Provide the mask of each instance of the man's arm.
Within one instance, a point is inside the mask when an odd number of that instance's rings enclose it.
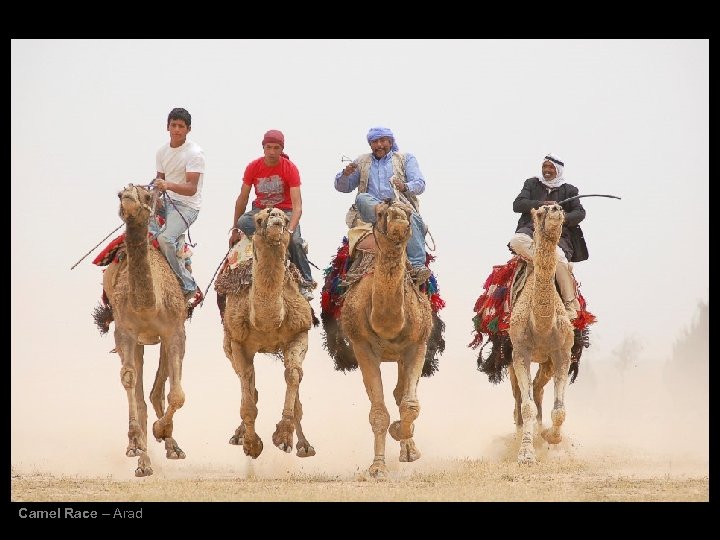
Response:
[[[290,222],[287,228],[291,231],[294,232],[300,220],[302,213],[302,202],[301,191],[300,187],[290,187],[289,191],[292,203],[292,210]]]
[[[414,155],[406,153],[405,169],[406,183],[407,191],[416,195],[420,195],[424,192],[426,185],[425,180],[420,170],[418,162]]]
[[[532,189],[534,179],[532,178],[526,180],[521,191],[513,202],[513,211],[516,213],[527,213],[534,208],[536,209],[543,205],[543,201],[539,200],[533,198]]]
[[[182,184],[166,181],[164,178],[164,173],[158,173],[159,180],[156,180],[154,184],[157,188],[164,192],[168,190],[184,196],[192,196],[197,192],[197,188],[201,172],[186,172],[186,183]]]
[[[240,240],[240,232],[237,228],[237,223],[241,215],[243,215],[245,211],[249,198],[251,186],[243,182],[240,193],[236,200],[233,221],[230,232],[231,233],[229,241],[230,248],[231,247]]]
[[[245,212],[249,198],[251,186],[243,182],[240,193],[236,200],[233,219],[232,228],[237,227],[237,223],[239,219]]]
[[[586,212],[580,201],[579,197],[564,204],[565,218],[564,225],[571,227],[578,225],[586,217]],[[573,186],[567,193],[567,198],[575,196],[579,193],[577,188]]]
[[[359,184],[360,174],[356,163],[352,162],[336,175],[334,182],[335,190],[346,193],[352,192]]]

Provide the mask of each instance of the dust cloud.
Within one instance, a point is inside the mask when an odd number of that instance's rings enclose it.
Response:
[[[256,380],[259,393],[257,430],[265,445],[262,454],[255,460],[245,456],[241,447],[227,444],[239,422],[240,384],[222,350],[222,332],[218,317],[217,331],[194,336],[192,321],[188,323],[188,345],[182,374],[186,403],[175,416],[174,436],[188,457],[184,460],[166,460],[163,445],[150,438],[149,451],[155,476],[170,478],[206,477],[225,478],[286,478],[299,475],[323,475],[340,479],[351,478],[366,470],[373,458],[373,438],[368,419],[369,403],[359,370],[347,373],[337,372],[322,346],[322,327],[312,329],[300,392],[304,411],[303,430],[318,454],[307,459],[284,453],[273,446],[271,436],[280,417],[285,389],[282,363],[270,355],[256,355]],[[541,448],[538,457],[542,460],[573,458],[583,460],[631,457],[634,468],[646,458],[648,473],[656,475],[709,474],[709,401],[707,332],[690,331],[667,358],[595,357],[592,346],[584,352],[577,381],[566,392],[567,419],[564,425],[565,440],[558,446]],[[127,400],[119,379],[119,356],[108,352],[113,346],[112,335],[88,337],[93,355],[83,353],[71,362],[58,360],[50,371],[23,384],[32,374],[19,366],[12,371],[12,469],[19,474],[45,473],[78,477],[133,478],[137,459],[124,457],[127,440]],[[399,444],[387,436],[386,456],[391,475],[399,477],[450,466],[454,460],[511,461],[515,458],[513,401],[508,380],[494,386],[475,367],[477,352],[467,348],[470,338],[469,321],[445,321],[447,346],[438,373],[419,382],[421,413],[416,423],[414,439],[423,456],[415,463],[398,463]],[[391,394],[396,381],[396,364],[386,363],[382,367],[386,403],[393,421],[399,416]],[[158,345],[146,348],[145,388],[147,397],[157,364]],[[547,422],[553,399],[552,384],[547,384],[544,401],[544,417]],[[204,309],[216,309],[207,302]]]

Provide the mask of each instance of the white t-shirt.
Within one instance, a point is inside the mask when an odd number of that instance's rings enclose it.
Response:
[[[181,195],[169,190],[166,192],[172,199],[200,211],[202,199],[202,189],[205,167],[205,154],[196,142],[187,140],[184,144],[176,148],[172,148],[169,143],[162,146],[156,153],[156,170],[165,174],[165,181],[181,184],[187,183],[185,173],[190,172],[201,173],[198,181],[196,193],[191,196]]]

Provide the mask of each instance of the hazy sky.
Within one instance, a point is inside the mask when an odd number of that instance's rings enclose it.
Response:
[[[354,157],[369,150],[365,137],[370,126],[385,125],[393,129],[400,150],[414,153],[428,184],[420,204],[436,245],[434,269],[446,307],[440,314],[447,326],[447,347],[436,376],[421,380],[421,405],[444,393],[469,396],[480,408],[489,396],[501,396],[500,425],[511,432],[510,388],[493,387],[475,368],[476,351],[471,351],[473,306],[492,267],[510,259],[506,245],[519,218],[511,206],[525,179],[539,173],[543,156],[550,151],[565,159],[565,178],[583,193],[603,193],[623,199],[583,198],[587,216],[582,224],[591,257],[574,268],[590,310],[598,317],[582,360],[588,365],[603,363],[628,335],[642,343],[639,360],[661,362],[669,357],[675,340],[691,322],[699,301],[708,301],[709,79],[709,40],[15,40],[11,42],[11,210],[13,462],[42,463],[49,444],[55,460],[112,459],[131,474],[135,463],[125,458],[127,407],[111,333],[101,337],[90,316],[101,295],[101,268],[90,263],[101,246],[71,271],[70,267],[119,225],[117,192],[130,182],[144,184],[155,176],[155,150],[169,140],[165,120],[172,107],[185,107],[193,116],[191,137],[205,150],[207,164],[201,213],[189,233],[196,244],[193,269],[204,291],[227,250],[227,235],[246,163],[262,154],[261,137],[268,128],[284,131],[287,152],[300,169],[304,212],[301,224],[312,264],[326,268],[345,234],[344,215],[353,198],[332,188],[342,153]],[[184,377],[187,403],[176,417],[176,439],[185,442],[179,428],[194,418],[207,427],[210,416],[221,427],[200,444],[224,445],[239,421],[240,385],[222,351],[222,330],[213,289],[188,325]],[[360,442],[353,457],[363,468],[370,464],[372,451],[367,400],[359,372],[337,374],[322,346],[322,328],[312,329],[302,391],[307,417],[321,409],[331,424],[333,402],[346,402],[355,416],[345,426]],[[281,389],[282,368],[269,357],[257,356],[265,453],[278,453],[269,439],[281,410],[281,390],[261,390],[269,378]],[[159,348],[147,347],[146,358],[153,374]],[[384,384],[391,401],[395,378],[391,379]],[[319,288],[312,306],[320,313]],[[236,460],[241,460],[242,450],[229,448]],[[316,281],[322,282],[322,270],[312,269]]]

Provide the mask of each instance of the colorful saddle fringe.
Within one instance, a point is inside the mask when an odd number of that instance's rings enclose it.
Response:
[[[343,237],[341,244],[330,264],[324,271],[324,283],[321,294],[321,319],[325,333],[324,338],[324,347],[334,361],[336,370],[343,371],[351,371],[358,367],[355,357],[349,342],[340,328],[340,316],[345,294],[349,286],[347,280],[352,261],[349,254],[349,242],[347,237]],[[445,302],[440,295],[436,277],[433,273],[425,284],[420,285],[420,291],[428,295],[432,310],[433,327],[428,340],[425,363],[423,367],[422,376],[427,377],[435,373],[438,369],[439,357],[445,350],[444,332],[445,326],[437,313],[445,306]],[[428,253],[425,260],[428,266],[436,259]]]
[[[468,346],[475,349],[481,346],[477,361],[479,370],[489,375],[490,382],[497,383],[504,379],[504,370],[511,361],[512,346],[508,333],[512,305],[511,290],[517,274],[524,269],[525,263],[519,256],[513,256],[505,265],[495,265],[485,282],[483,292],[478,298],[474,307],[473,326],[474,338]],[[575,330],[575,340],[571,352],[571,382],[575,381],[578,371],[578,365],[583,349],[589,346],[589,333],[588,326],[596,322],[596,316],[587,310],[587,304],[576,281],[576,287],[580,308],[575,319],[571,321]],[[492,349],[488,358],[483,358],[483,342],[492,344]]]

